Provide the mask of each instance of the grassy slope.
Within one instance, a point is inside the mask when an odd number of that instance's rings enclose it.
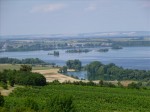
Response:
[[[8,64],[0,64],[0,71],[3,71],[5,69],[9,69],[14,70],[12,69],[19,70],[20,68],[20,64],[14,64],[16,65]],[[34,70],[39,70],[50,69],[52,67],[48,66],[43,67],[41,66],[35,66],[31,68]]]
[[[96,112],[115,111],[119,112],[136,111],[149,112],[150,108],[150,90],[138,90],[132,89],[116,88],[96,87],[87,86],[63,85],[49,85],[47,86],[39,88],[22,88],[13,92],[14,93],[4,99],[6,99],[7,106],[8,105],[15,104],[14,102],[15,100],[16,104],[20,104],[18,102],[22,103],[24,100],[24,98],[28,97],[32,98],[39,103],[39,107],[40,105],[41,107],[45,105],[45,101],[52,97],[50,96],[57,95],[72,95],[74,100],[74,103],[76,107],[79,112]]]

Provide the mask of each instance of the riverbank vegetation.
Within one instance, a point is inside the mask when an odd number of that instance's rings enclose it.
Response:
[[[59,51],[55,51],[52,53],[48,53],[48,55],[60,56],[59,55]]]
[[[68,60],[66,63],[66,67],[67,65],[68,69],[75,69],[76,71],[80,71],[82,67],[82,64],[80,60],[74,59],[76,60]]]
[[[87,74],[88,79],[91,80],[96,80],[100,79],[105,80],[133,80],[142,81],[140,80],[145,81],[149,81],[150,79],[150,69],[149,71],[143,70],[137,70],[129,69],[125,69],[121,67],[119,67],[112,63],[110,64],[105,65],[98,61],[93,61],[95,62],[92,62],[86,66]]]
[[[108,52],[110,50],[106,48],[104,49],[100,49],[96,51],[100,52]]]
[[[91,51],[88,49],[73,49],[71,50],[66,50],[66,53],[87,53]]]

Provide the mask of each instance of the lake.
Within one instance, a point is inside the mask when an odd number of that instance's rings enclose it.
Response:
[[[90,49],[93,51],[86,53],[68,53],[64,52],[67,50],[56,50],[60,52],[60,53],[59,57],[54,56],[52,55],[48,55],[48,53],[53,52],[53,50],[49,51],[34,51],[16,52],[2,52],[0,53],[0,57],[6,57],[22,59],[27,58],[38,58],[43,60],[47,62],[54,63],[61,66],[65,65],[66,61],[68,60],[77,59],[81,60],[83,65],[85,65],[93,61],[100,61],[105,64],[111,63],[115,63],[116,65],[121,66],[124,68],[136,69],[145,70],[150,70],[150,47],[124,47],[124,48],[119,50],[115,50],[109,49],[109,51],[107,52],[97,52],[98,48],[96,48]]]

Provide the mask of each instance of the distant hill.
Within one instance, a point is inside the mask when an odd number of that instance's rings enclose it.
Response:
[[[83,38],[94,37],[98,37],[96,38],[101,37],[101,38],[112,37],[150,37],[150,31],[117,31],[113,32],[99,32],[87,33],[71,34],[47,34],[31,35],[2,35],[1,34],[0,39],[37,39],[46,38],[44,39],[51,38]]]

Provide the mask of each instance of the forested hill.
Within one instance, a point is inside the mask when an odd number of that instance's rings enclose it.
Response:
[[[40,58],[28,58],[20,60],[15,58],[2,57],[4,58],[0,58],[0,64],[45,64],[43,65],[50,64],[45,62],[44,61],[39,59]]]

